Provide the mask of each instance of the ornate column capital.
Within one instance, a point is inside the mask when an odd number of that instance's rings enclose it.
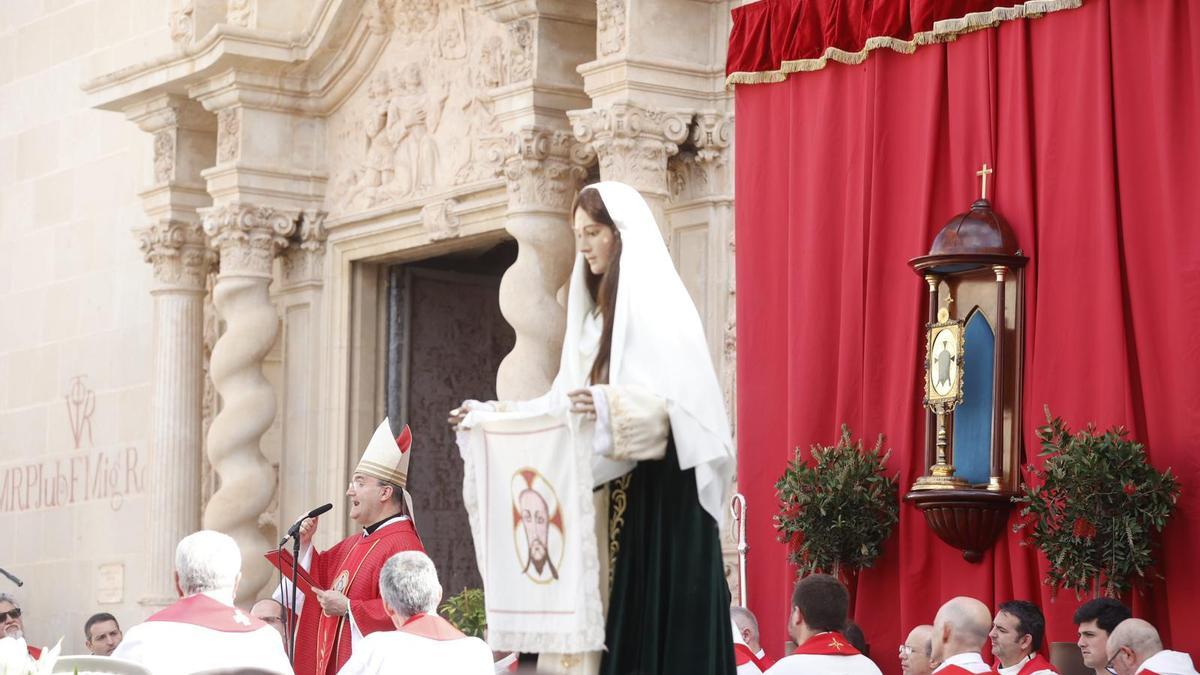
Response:
[[[136,233],[145,261],[152,264],[156,281],[158,285],[154,292],[166,290],[178,290],[200,292],[205,291],[205,280],[215,261],[215,254],[207,248],[203,230],[198,223],[165,219],[156,221]]]
[[[497,153],[498,173],[506,179],[510,212],[537,210],[565,213],[569,209],[577,189],[586,175],[586,167],[595,158],[590,147],[577,142],[569,131],[526,126],[510,134],[507,139],[507,148]]]
[[[692,113],[654,109],[631,102],[619,102],[607,108],[571,111],[567,114],[572,122],[575,138],[581,143],[589,145],[598,157],[602,179],[617,180],[630,184],[640,191],[665,198],[669,193],[667,159],[679,151],[679,145],[688,139]]]
[[[202,209],[204,231],[208,238],[210,248],[218,252],[220,256],[220,275],[226,275],[271,277],[273,257],[288,246],[290,237],[296,232],[299,213],[237,202],[233,202]]]
[[[669,160],[669,179],[671,200],[676,203],[700,200],[731,200],[732,187],[727,151],[732,139],[733,127],[731,115],[709,110],[697,113],[690,131],[688,148]]]
[[[300,213],[300,221],[287,252],[283,257],[283,282],[286,287],[306,283],[317,283],[321,282],[327,231],[323,225],[328,213],[315,209],[306,209]]]

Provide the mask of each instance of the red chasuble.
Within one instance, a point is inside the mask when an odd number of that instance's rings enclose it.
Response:
[[[355,624],[363,636],[382,630],[394,630],[394,626],[385,611],[379,588],[379,577],[382,566],[394,554],[408,550],[425,551],[410,518],[382,526],[369,536],[354,534],[323,553],[313,551],[308,573],[319,588],[337,590],[347,596]],[[334,675],[350,658],[352,643],[350,616],[326,616],[315,601],[302,607],[296,642],[295,675]]]
[[[40,658],[43,650],[37,647],[27,645],[27,650],[29,654],[32,658],[36,660]]]

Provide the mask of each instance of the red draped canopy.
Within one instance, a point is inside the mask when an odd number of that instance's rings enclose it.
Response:
[[[773,658],[781,655],[793,574],[768,514],[776,509],[774,486],[794,448],[833,442],[843,421],[868,440],[883,432],[904,492],[919,474],[924,429],[920,395],[924,286],[905,261],[926,252],[939,227],[978,196],[977,168],[985,162],[996,169],[988,196],[1012,226],[1030,263],[1026,277],[1025,448],[1027,461],[1037,461],[1035,430],[1046,404],[1072,426],[1126,424],[1159,469],[1173,468],[1183,487],[1160,554],[1159,579],[1148,594],[1129,597],[1137,613],[1157,625],[1169,647],[1200,654],[1200,578],[1190,567],[1200,556],[1200,450],[1195,426],[1200,419],[1200,235],[1190,204],[1199,149],[1200,12],[1186,1],[1088,0],[1082,7],[1033,20],[1017,20],[903,53],[880,49],[857,65],[835,64],[782,79],[784,64],[839,49],[852,53],[873,36],[908,37],[932,29],[932,21],[998,3],[960,0],[766,0],[740,8],[730,50],[730,72],[780,73],[779,83],[736,86],[736,168],[739,488],[750,500],[749,605],[759,615],[766,648]],[[1041,581],[1045,563],[1009,530],[978,565],[937,539],[914,506],[903,504],[900,523],[879,561],[857,581],[855,613],[885,674],[900,672],[893,651],[913,625],[931,622],[939,605],[953,595],[973,595],[992,605],[1014,598],[1034,599],[1046,610],[1049,640],[1075,640],[1073,592],[1052,593]]]

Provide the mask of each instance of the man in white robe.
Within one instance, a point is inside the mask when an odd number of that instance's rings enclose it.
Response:
[[[796,585],[792,600],[792,611],[789,618],[788,632],[799,646],[792,654],[780,660],[767,670],[767,675],[881,675],[879,668],[867,657],[859,652],[840,631],[847,624],[849,599],[848,592],[843,584],[831,575],[813,574],[800,580]]]
[[[1130,618],[1123,621],[1116,627],[1108,638],[1107,647],[1108,665],[1118,675],[1198,675],[1191,658],[1187,653],[1164,649],[1160,636],[1154,626],[1141,619]]]
[[[341,670],[339,675],[382,675],[386,673],[403,673],[407,675],[441,675],[448,672],[457,675],[492,675],[495,671],[491,650],[483,640],[465,635],[435,612],[443,594],[433,563],[427,555],[418,551],[405,551],[392,556],[384,565],[380,573],[380,590],[385,610],[396,627],[396,631],[379,631],[369,634],[356,644],[349,660]]]
[[[979,600],[964,596],[960,596],[951,599],[942,606],[935,617],[931,649],[931,661],[940,665],[933,671],[934,675],[966,675],[995,672],[983,660],[981,654],[982,647],[988,639],[992,617],[989,608]]]
[[[274,628],[235,607],[233,603],[240,576],[241,556],[235,541],[227,535],[204,529],[181,540],[176,551],[175,584],[181,599],[128,631],[112,656],[141,664],[157,675],[176,675],[206,670],[251,668],[273,673],[292,673],[280,635]]]

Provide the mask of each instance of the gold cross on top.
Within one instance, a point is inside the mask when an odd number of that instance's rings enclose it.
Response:
[[[993,174],[994,170],[988,167],[988,166],[985,162],[980,170],[975,173],[976,175],[981,177],[981,199],[987,199],[987,179],[988,175]]]

